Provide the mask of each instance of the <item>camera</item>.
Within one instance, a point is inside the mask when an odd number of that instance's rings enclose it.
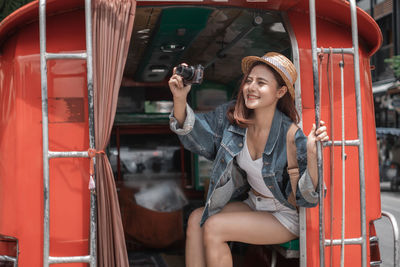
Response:
[[[201,65],[192,66],[188,66],[181,64],[177,66],[176,70],[176,74],[181,76],[185,85],[194,84],[201,84],[203,79],[204,69],[205,68]]]

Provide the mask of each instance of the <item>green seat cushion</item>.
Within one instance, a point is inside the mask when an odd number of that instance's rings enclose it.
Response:
[[[291,250],[299,250],[299,239],[296,239],[289,241],[285,243],[280,244],[278,245],[286,249]]]

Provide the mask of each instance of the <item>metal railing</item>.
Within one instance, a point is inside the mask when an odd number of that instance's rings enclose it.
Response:
[[[319,226],[320,230],[319,237],[320,241],[319,246],[320,266],[325,266],[325,247],[341,245],[341,266],[344,266],[344,245],[361,245],[361,259],[362,267],[367,267],[367,244],[366,221],[365,190],[364,146],[362,112],[360,85],[359,51],[358,42],[357,13],[355,0],[350,0],[351,25],[352,33],[352,47],[348,48],[337,48],[327,49],[317,48],[316,23],[316,19],[315,0],[309,0],[311,40],[313,69],[314,94],[315,110],[315,120],[318,126],[320,119],[320,90],[318,64],[318,56],[320,53],[345,54],[349,54],[353,56],[356,105],[357,127],[358,140],[345,140],[344,125],[344,95],[343,91],[344,83],[343,73],[344,65],[344,60],[341,61],[339,65],[341,69],[341,99],[342,140],[328,142],[325,146],[341,146],[342,150],[342,183],[345,184],[345,177],[344,173],[346,156],[345,153],[345,146],[356,146],[358,150],[360,198],[360,214],[361,236],[353,238],[345,238],[345,219],[344,206],[342,206],[341,235],[341,239],[326,239],[325,233],[324,196],[324,187],[322,163],[322,147],[320,143],[317,144],[317,159],[319,187],[319,198],[320,202],[319,209]],[[345,195],[344,187],[342,187],[342,205],[345,203]]]
[[[389,220],[391,224],[393,229],[394,244],[394,253],[393,257],[394,263],[394,267],[398,267],[400,266],[399,247],[400,247],[399,240],[399,230],[398,225],[396,219],[391,213],[384,211],[382,211],[382,216],[387,217]]]
[[[39,19],[40,41],[40,56],[41,78],[42,112],[43,156],[44,212],[44,230],[43,253],[43,266],[46,267],[50,264],[83,262],[89,263],[91,267],[95,267],[97,263],[96,245],[97,241],[96,233],[97,229],[96,208],[96,196],[94,190],[90,190],[90,234],[89,255],[83,256],[59,257],[53,257],[49,255],[50,237],[50,226],[49,222],[50,212],[50,205],[49,201],[50,189],[49,184],[50,180],[49,173],[49,159],[64,158],[76,158],[89,157],[88,151],[73,151],[63,152],[49,151],[48,120],[48,110],[47,61],[57,59],[79,59],[86,60],[89,115],[89,140],[90,148],[94,149],[95,145],[94,138],[94,119],[93,86],[92,40],[91,5],[91,0],[85,0],[85,16],[86,38],[86,53],[62,53],[58,54],[46,52],[46,0],[39,0]]]

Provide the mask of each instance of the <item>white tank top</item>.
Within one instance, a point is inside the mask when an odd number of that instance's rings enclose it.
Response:
[[[247,130],[246,133],[244,142],[244,146],[240,153],[237,156],[237,162],[240,168],[242,168],[247,174],[247,179],[250,185],[254,190],[263,195],[269,197],[274,197],[272,193],[267,186],[266,186],[262,176],[262,168],[263,164],[262,157],[255,160],[252,159],[247,145]]]

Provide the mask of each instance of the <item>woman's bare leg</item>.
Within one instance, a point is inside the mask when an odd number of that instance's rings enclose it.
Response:
[[[273,215],[268,212],[262,211],[253,211],[244,203],[237,202],[237,206],[243,211],[220,213],[212,216],[208,219],[203,227],[204,229],[203,238],[205,246],[206,263],[208,267],[219,267],[232,266],[232,256],[227,241],[237,241],[252,244],[274,244],[286,242],[297,237],[285,228]]]
[[[206,267],[204,249],[203,234],[203,230],[200,226],[200,222],[201,218],[204,208],[198,208],[191,213],[189,217],[188,222],[186,234],[185,257],[185,262],[187,267]]]
[[[204,244],[203,237],[203,231],[204,227],[200,227],[200,222],[201,218],[204,208],[198,208],[191,213],[189,217],[186,235],[185,261],[187,267],[206,267]],[[220,213],[243,211],[247,211],[247,205],[240,202],[233,202],[226,205]]]

